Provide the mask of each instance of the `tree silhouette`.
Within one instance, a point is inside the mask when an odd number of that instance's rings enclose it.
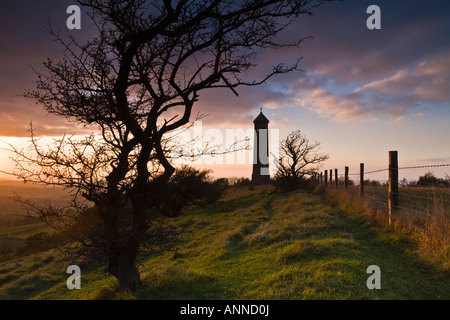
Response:
[[[94,203],[96,209],[89,211],[95,224],[84,223],[90,231],[77,230],[85,235],[81,242],[83,246],[101,253],[106,259],[107,271],[119,280],[121,290],[134,290],[140,286],[140,277],[135,261],[140,249],[169,243],[174,233],[165,229],[160,221],[160,197],[175,169],[171,161],[171,147],[166,135],[189,123],[195,102],[199,99],[201,91],[212,88],[226,88],[233,94],[238,86],[257,86],[274,76],[296,70],[298,61],[288,66],[279,63],[262,79],[248,81],[245,74],[256,66],[254,56],[261,50],[271,48],[298,47],[302,39],[292,43],[277,43],[276,38],[298,15],[311,14],[313,9],[323,4],[326,0],[295,0],[291,1],[257,0],[150,1],[138,0],[78,0],[79,4],[85,7],[96,28],[96,36],[84,43],[79,43],[74,36],[63,37],[49,27],[48,32],[63,46],[65,54],[61,61],[46,60],[44,73],[37,71],[37,88],[25,94],[44,106],[47,111],[83,125],[95,126],[100,133],[80,139],[66,136],[47,149],[41,148],[31,129],[34,155],[16,149],[17,176],[27,181],[60,185],[73,189],[75,198],[82,197]],[[34,211],[43,221],[61,228],[80,226],[85,210],[60,210],[40,210]]]
[[[275,179],[283,188],[292,189],[298,187],[304,180],[304,176],[310,176],[317,171],[316,166],[330,157],[326,154],[318,153],[321,144],[317,142],[312,142],[303,135],[299,129],[290,133],[280,144],[280,155],[278,159],[276,159],[275,164],[277,171],[275,175]]]
[[[424,175],[419,177],[417,183],[418,186],[444,186],[448,185],[448,179],[444,179],[438,178],[431,172],[429,171],[424,174]]]

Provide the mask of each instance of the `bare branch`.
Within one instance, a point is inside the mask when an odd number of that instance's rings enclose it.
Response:
[[[320,147],[320,143],[316,142],[312,142],[303,135],[300,130],[296,130],[288,135],[280,144],[280,158],[274,161],[277,172],[275,176],[275,179],[280,181],[284,187],[293,188],[298,187],[304,180],[306,176],[310,176],[318,170],[317,166],[328,159],[330,155],[319,153]]]
[[[64,36],[49,27],[47,31],[62,47],[64,55],[58,62],[48,59],[42,65],[46,72],[35,71],[37,78],[37,88],[24,94],[43,106],[48,112],[93,128],[94,133],[83,138],[65,135],[46,148],[41,147],[31,127],[30,150],[19,150],[10,145],[15,157],[16,171],[11,174],[25,181],[62,186],[73,190],[75,196],[81,196],[96,204],[93,209],[77,211],[76,219],[72,220],[63,207],[38,208],[26,201],[21,202],[38,217],[57,227],[65,226],[79,230],[82,235],[75,246],[82,251],[86,249],[100,251],[107,261],[108,272],[119,279],[122,289],[136,289],[139,284],[139,274],[135,266],[135,258],[140,249],[160,246],[172,242],[174,233],[161,228],[159,207],[160,197],[175,170],[172,160],[178,157],[209,153],[219,154],[238,150],[243,147],[238,143],[221,152],[217,146],[206,146],[205,150],[178,153],[170,136],[178,129],[189,125],[194,107],[204,89],[219,87],[227,88],[237,95],[239,86],[254,86],[264,83],[273,77],[298,70],[300,58],[289,65],[277,64],[261,79],[250,79],[250,72],[257,67],[255,58],[258,53],[270,49],[298,47],[303,39],[286,43],[277,43],[277,37],[300,15],[308,15],[326,0],[251,0],[241,1],[227,0],[181,1],[111,0],[78,0],[87,10],[97,29],[94,38],[81,44],[73,35]],[[311,144],[307,141],[293,139],[283,150],[293,155],[290,161],[278,161],[279,171],[300,178],[311,172],[310,167],[326,159],[326,155],[315,155],[319,144]]]

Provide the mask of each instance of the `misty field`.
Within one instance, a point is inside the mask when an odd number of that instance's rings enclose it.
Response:
[[[25,199],[29,199],[35,203],[40,204],[44,204],[50,202],[56,204],[66,202],[70,200],[70,195],[68,191],[60,187],[54,187],[50,186],[44,187],[39,185],[12,180],[0,180],[0,230],[5,227],[18,226],[37,222],[25,217],[26,212],[19,203],[15,200],[19,197]]]
[[[12,259],[0,263],[0,299],[450,299],[450,275],[437,267],[429,265],[414,253],[414,244],[394,232],[368,223],[362,218],[344,210],[326,199],[324,194],[301,191],[280,194],[265,186],[251,191],[246,187],[232,187],[224,198],[215,205],[202,209],[189,209],[179,216],[168,221],[180,230],[186,231],[176,251],[141,256],[138,262],[144,288],[132,293],[116,294],[118,283],[113,277],[106,275],[99,263],[91,258],[75,259],[63,256],[60,252],[51,250]],[[71,264],[80,265],[82,272],[82,290],[68,290],[66,286],[66,267]],[[365,272],[369,265],[378,265],[381,270],[381,290],[369,290],[365,284],[369,275]]]

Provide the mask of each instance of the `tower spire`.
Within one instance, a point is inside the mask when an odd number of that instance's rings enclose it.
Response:
[[[254,120],[255,137],[254,146],[254,157],[252,179],[253,184],[265,184],[270,181],[269,166],[268,133],[268,125],[269,121],[262,112],[262,107],[260,107],[260,113]]]

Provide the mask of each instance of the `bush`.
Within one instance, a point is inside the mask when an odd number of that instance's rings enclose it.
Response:
[[[25,246],[16,249],[16,256],[24,256],[37,253],[46,251],[52,249],[59,248],[73,241],[72,237],[69,236],[68,232],[61,231],[50,234],[46,232],[40,232],[36,234],[30,236],[26,238],[25,242]]]
[[[214,181],[210,176],[211,170],[199,170],[184,164],[183,166],[177,169],[175,173],[171,178],[166,189],[166,192],[162,195],[160,208],[163,214],[169,217],[177,217],[186,206],[193,205],[205,206],[216,202],[223,194],[223,193],[229,184],[227,179],[219,179]]]
[[[449,182],[446,180],[438,178],[431,172],[428,172],[423,175],[425,176],[420,176],[417,182],[417,186],[449,186]]]
[[[309,179],[301,178],[293,179],[290,177],[278,175],[275,175],[273,179],[271,179],[271,183],[277,190],[284,191],[289,191],[301,188],[306,189],[310,188],[310,187],[315,184]]]
[[[251,185],[251,181],[249,178],[243,177],[237,178],[239,177],[230,177],[232,178],[228,178],[228,181],[229,185],[238,186],[249,186]]]
[[[379,186],[383,185],[377,180],[373,180],[368,179],[364,180],[364,185],[367,186]]]
[[[32,235],[28,237],[27,238],[25,242],[25,246],[16,250],[16,254],[20,256],[36,253],[48,250],[52,248],[52,243],[51,239],[52,237],[49,233],[45,232],[39,232],[39,233]]]

